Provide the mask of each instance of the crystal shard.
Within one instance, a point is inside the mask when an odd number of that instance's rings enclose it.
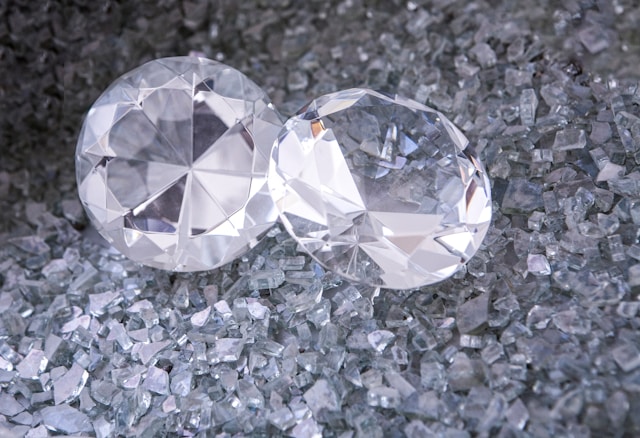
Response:
[[[12,417],[24,411],[25,407],[23,406],[10,395],[5,393],[0,394],[0,415]]]
[[[76,154],[76,171],[80,197],[87,213],[100,233],[120,251],[135,261],[158,268],[180,271],[208,270],[229,262],[253,245],[274,222],[277,216],[266,188],[266,175],[270,148],[282,124],[280,117],[262,90],[239,71],[211,60],[193,57],[178,57],[154,60],[120,77],[98,99],[87,114],[78,142]]]
[[[84,413],[66,404],[55,406],[50,406],[43,408],[40,412],[44,426],[51,430],[67,435],[93,432],[94,430],[89,417]]]
[[[68,371],[53,382],[54,401],[56,405],[63,403],[68,403],[77,398],[84,387],[89,376],[88,372],[81,367],[75,362]]]
[[[480,162],[467,148],[468,140],[451,122],[438,112],[408,99],[387,96],[367,89],[351,89],[327,95],[312,102],[286,123],[274,146],[269,174],[269,188],[284,225],[302,247],[324,266],[350,280],[372,285],[401,289],[408,289],[440,281],[452,275],[475,254],[488,229],[491,218],[491,201],[489,181]]]

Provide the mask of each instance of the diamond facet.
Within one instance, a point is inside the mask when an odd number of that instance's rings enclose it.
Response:
[[[440,281],[452,275],[475,254],[487,231],[491,220],[490,184],[480,161],[467,150],[468,140],[451,122],[438,112],[408,99],[387,96],[367,89],[352,89],[330,94],[313,101],[298,114],[287,121],[274,146],[269,174],[269,188],[284,225],[306,251],[327,268],[353,281],[392,288],[407,289]]]
[[[269,153],[274,140],[282,125],[281,119],[262,89],[237,70],[212,60],[192,57],[175,57],[151,61],[127,73],[115,81],[98,99],[87,114],[77,145],[76,170],[80,197],[87,213],[100,233],[127,257],[144,264],[169,270],[190,271],[211,269],[229,262],[249,248],[274,222],[277,216],[266,187]]]

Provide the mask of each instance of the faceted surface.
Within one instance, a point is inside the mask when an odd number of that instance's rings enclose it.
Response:
[[[351,89],[327,95],[314,101],[286,123],[273,150],[269,181],[270,190],[285,227],[312,256],[327,268],[349,279],[368,284],[400,289],[412,288],[442,280],[453,274],[475,254],[488,229],[491,217],[490,185],[482,165],[466,149],[468,141],[460,131],[441,114],[416,102],[398,97],[390,97],[365,89]]]
[[[207,270],[229,262],[254,244],[261,234],[271,226],[277,217],[266,188],[269,150],[283,122],[263,91],[239,71],[218,62],[196,57],[178,57],[154,60],[120,77],[98,99],[87,114],[77,146],[76,167],[80,198],[97,230],[120,251],[133,260],[159,268],[181,271]]]

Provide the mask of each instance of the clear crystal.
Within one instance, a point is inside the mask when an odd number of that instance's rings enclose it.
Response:
[[[241,352],[244,346],[242,339],[232,338],[223,338],[215,341],[215,344],[210,353],[210,359],[213,363],[222,362],[232,362],[238,360]]]
[[[49,429],[64,434],[77,434],[83,432],[93,432],[93,428],[89,417],[84,413],[68,405],[64,404],[62,405],[45,407],[40,412],[43,424]]]
[[[39,374],[43,372],[47,368],[48,360],[42,350],[32,349],[16,367],[17,370],[21,378],[26,379],[34,380],[38,379]]]
[[[554,142],[552,148],[556,150],[563,150],[581,149],[585,147],[586,143],[586,135],[584,130],[574,129],[568,129],[563,130],[556,133]]]
[[[329,411],[339,411],[340,407],[340,400],[334,389],[328,381],[324,379],[320,379],[315,382],[315,384],[304,393],[304,399],[311,410],[317,415],[322,409],[326,409]]]
[[[383,408],[393,408],[397,407],[400,403],[401,399],[400,393],[394,388],[387,387],[383,386],[377,386],[370,389],[367,394],[367,403],[371,406],[379,406]]]
[[[0,395],[0,414],[5,416],[12,417],[24,411],[25,407],[20,404],[15,398],[5,392]]]
[[[549,263],[547,259],[544,255],[538,254],[529,254],[527,260],[527,271],[536,276],[543,276],[551,274],[551,269]]]
[[[529,418],[529,413],[527,408],[523,402],[519,399],[515,399],[517,400],[507,409],[505,414],[507,422],[514,428],[522,430],[525,426]]]
[[[262,90],[239,71],[211,60],[193,57],[177,57],[154,60],[120,77],[98,99],[87,114],[77,146],[76,169],[80,197],[89,216],[100,233],[127,257],[144,264],[165,269],[181,271],[207,270],[227,263],[248,249],[275,222],[276,214],[266,188],[266,176],[270,148],[282,124],[280,117]]]
[[[269,187],[285,227],[316,260],[334,272],[354,281],[393,288],[408,289],[443,280],[454,273],[475,254],[488,229],[491,216],[491,201],[489,181],[479,161],[467,149],[468,141],[460,131],[440,113],[408,99],[387,96],[367,89],[351,89],[327,95],[314,101],[286,123],[274,148],[269,175]]]
[[[54,400],[55,404],[67,403],[71,402],[77,398],[84,387],[89,376],[88,372],[81,367],[75,362],[70,369],[65,374],[54,380],[53,384]]]
[[[471,334],[481,331],[486,325],[489,318],[490,293],[484,293],[477,297],[467,301],[458,307],[456,318],[459,332],[463,334]]]
[[[389,344],[395,340],[395,336],[392,332],[385,330],[375,330],[367,335],[367,339],[374,350],[381,353]]]
[[[538,100],[534,90],[532,89],[525,89],[521,92],[519,105],[520,115],[521,121],[523,125],[532,126],[535,122],[535,115],[538,104]]]
[[[169,395],[169,375],[165,370],[152,366],[148,369],[146,377],[143,383],[143,388],[144,388],[156,394],[163,395]]]
[[[628,372],[632,371],[636,368],[640,367],[640,351],[635,345],[629,344],[625,344],[614,348],[611,353],[615,361],[620,367],[623,371]]]

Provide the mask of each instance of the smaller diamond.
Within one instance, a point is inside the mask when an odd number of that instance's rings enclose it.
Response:
[[[416,102],[398,97],[389,97],[367,89],[351,89],[327,95],[312,102],[297,115],[287,121],[274,146],[269,177],[269,187],[284,225],[306,251],[327,268],[351,280],[368,284],[400,289],[407,289],[440,281],[452,275],[475,254],[488,229],[491,218],[490,184],[482,165],[466,148],[469,140],[441,114]]]

